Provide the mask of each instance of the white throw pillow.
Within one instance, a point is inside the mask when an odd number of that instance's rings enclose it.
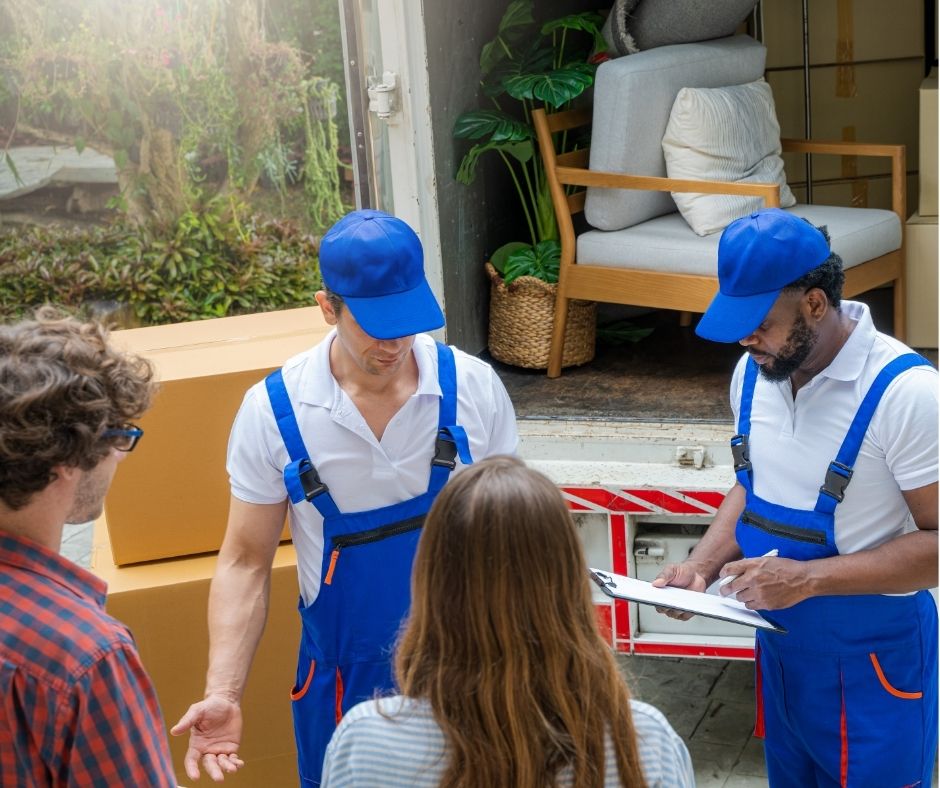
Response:
[[[751,83],[723,88],[682,88],[676,97],[662,142],[667,172],[669,178],[737,182],[779,183],[781,207],[791,207],[796,201],[787,185],[781,156],[780,133],[770,86],[762,79]],[[680,212],[693,230],[702,236],[720,231],[732,221],[764,206],[762,198],[694,193],[672,193],[673,198]]]

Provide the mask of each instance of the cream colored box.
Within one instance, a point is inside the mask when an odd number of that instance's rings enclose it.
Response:
[[[812,0],[808,5],[809,58],[812,65],[905,58],[924,55],[924,0],[897,0],[887,3],[882,0]],[[763,40],[768,50],[767,69],[803,66],[802,0],[765,0],[761,5]]]
[[[918,158],[918,93],[923,77],[923,59],[865,63],[847,68],[833,66],[812,68],[810,73],[812,126],[812,139],[824,141],[837,140],[906,145],[907,168],[914,169]],[[772,89],[782,138],[804,138],[803,74],[799,71],[768,72],[767,80]],[[814,183],[891,173],[891,160],[887,158],[815,155],[812,162]],[[784,154],[784,161],[788,182],[805,181],[805,157],[801,154]]]
[[[937,216],[925,217],[915,213],[909,219],[906,225],[906,317],[907,330],[906,345],[917,348],[938,348],[938,220]]]
[[[938,216],[938,78],[935,66],[921,84],[919,94],[919,164],[920,186],[918,213],[922,216]]]
[[[208,655],[207,607],[209,586],[216,564],[216,556],[173,559],[136,566],[118,567],[113,562],[105,516],[95,523],[91,570],[108,584],[107,612],[128,626],[135,639],[143,663],[154,684],[168,731],[195,700],[203,697]],[[288,788],[299,785],[290,696],[296,670],[296,658],[300,635],[300,620],[297,611],[298,589],[294,546],[282,544],[275,553],[268,620],[249,676],[242,702],[244,733],[239,753],[246,764],[237,774],[226,776],[225,785],[234,788]],[[181,785],[192,785],[182,764],[189,736],[171,737],[167,733],[177,778]],[[213,783],[204,774],[198,785]]]
[[[114,332],[115,345],[152,360],[161,386],[152,407],[139,422],[146,433],[140,444],[119,467],[105,504],[114,560],[119,565],[218,551],[224,535],[230,493],[225,463],[227,444],[232,422],[247,389],[292,356],[318,343],[330,331],[318,307],[308,308]]]

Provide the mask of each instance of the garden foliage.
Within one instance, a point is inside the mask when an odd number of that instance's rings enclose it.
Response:
[[[95,148],[114,157],[121,187],[118,206],[139,223],[169,226],[218,195],[247,199],[263,178],[282,194],[293,181],[302,184],[312,225],[321,230],[344,213],[340,198],[335,115],[338,85],[314,73],[311,59],[288,35],[282,40],[271,39],[266,29],[266,3],[253,0],[59,0],[3,0],[8,26],[0,46],[3,88],[17,128],[54,141]]]
[[[156,236],[125,220],[109,226],[67,230],[37,227],[10,229],[0,232],[0,323],[30,315],[37,306],[49,303],[86,318],[95,307],[126,305],[133,316],[130,322],[145,325],[175,322],[313,305],[319,281],[316,240],[287,222],[247,220],[242,224],[229,205],[225,219],[220,211],[186,212],[168,235]]]

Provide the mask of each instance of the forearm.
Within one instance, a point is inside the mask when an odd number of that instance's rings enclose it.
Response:
[[[740,557],[741,553],[735,538],[735,530],[738,519],[745,506],[745,496],[744,489],[736,483],[725,497],[708,529],[687,559],[709,585],[718,577],[719,570],[727,563]]]
[[[811,595],[893,594],[906,593],[936,586],[938,581],[938,539],[936,530],[921,530],[898,537],[874,549],[807,562],[806,567],[808,587]]]
[[[244,689],[248,673],[266,623],[270,591],[270,567],[264,568],[243,563],[233,558],[225,558],[220,554],[219,564],[210,589],[208,615],[210,646],[205,695],[220,694],[235,702],[239,702]]]

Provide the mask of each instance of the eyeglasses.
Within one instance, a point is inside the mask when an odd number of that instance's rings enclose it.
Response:
[[[128,423],[119,428],[113,428],[105,430],[102,437],[111,441],[114,449],[124,452],[131,452],[135,447],[144,433],[142,429],[132,424]]]

